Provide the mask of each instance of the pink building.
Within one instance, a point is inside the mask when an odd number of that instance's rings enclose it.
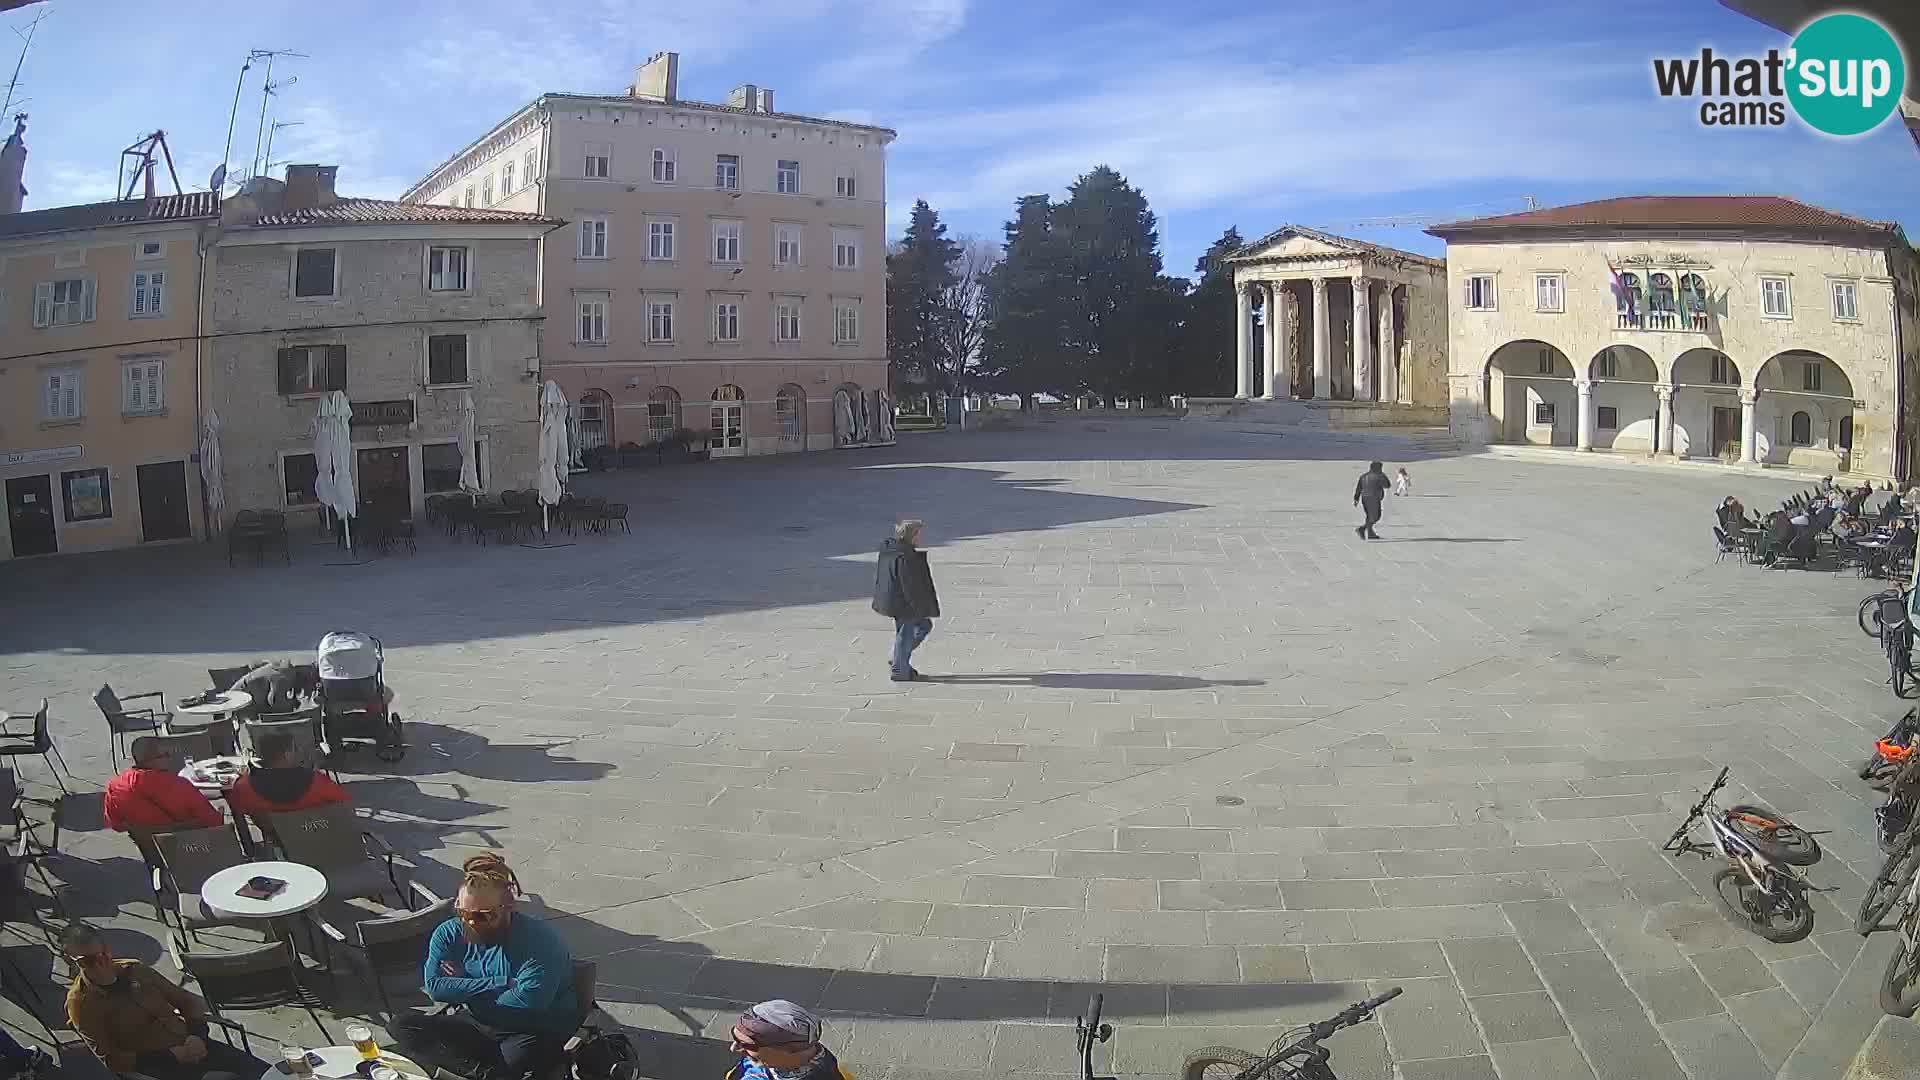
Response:
[[[892,437],[885,327],[885,152],[892,130],[774,111],[772,90],[750,85],[735,88],[725,106],[679,98],[677,53],[661,53],[642,66],[629,93],[613,96],[546,94],[507,118],[408,190],[406,201],[536,212],[569,223],[543,241],[543,377],[557,380],[576,402],[585,443],[645,445],[683,427],[708,437],[714,455],[766,454],[888,442]]]

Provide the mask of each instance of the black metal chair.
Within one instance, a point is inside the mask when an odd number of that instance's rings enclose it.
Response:
[[[1713,530],[1716,546],[1716,563],[1722,562],[1729,555],[1737,555],[1737,548],[1733,541],[1721,527],[1714,525]]]
[[[208,729],[203,729],[172,734],[141,736],[135,743],[144,742],[154,744],[159,748],[177,754],[183,763],[197,761],[216,756],[218,752],[215,733]]]
[[[177,936],[169,935],[175,958],[184,974],[195,981],[210,1010],[210,1020],[228,1031],[239,1033],[245,1051],[252,1053],[247,1029],[223,1016],[225,1012],[276,1008],[287,1004],[299,1004],[306,1010],[323,1037],[323,1046],[333,1040],[310,1002],[300,983],[294,955],[284,943],[276,941],[236,951],[190,953],[180,948]]]
[[[110,749],[113,753],[113,762],[117,770],[120,755],[125,753],[125,739],[128,734],[157,731],[172,720],[173,714],[166,710],[163,692],[141,692],[121,699],[108,684],[104,684],[94,696],[94,700],[106,719],[110,730]],[[128,708],[127,703],[143,699],[153,699],[159,702],[159,708]]]
[[[22,756],[40,756],[52,774],[63,795],[70,794],[60,774],[61,770],[71,773],[57,747],[51,738],[48,726],[49,700],[43,697],[35,715],[32,735],[0,735],[0,759]],[[59,768],[55,769],[54,760],[58,760]]]
[[[350,933],[336,928],[324,918],[316,916],[316,921],[325,935],[358,957],[383,1006],[389,1025],[396,1015],[383,978],[391,974],[405,974],[414,987],[419,985],[421,963],[428,941],[437,928],[452,916],[452,900],[441,898],[419,883],[410,883],[413,891],[424,903],[413,911],[359,920],[350,924]]]

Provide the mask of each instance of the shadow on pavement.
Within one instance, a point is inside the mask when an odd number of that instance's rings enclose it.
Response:
[[[1101,690],[1157,691],[1194,690],[1221,686],[1244,687],[1265,685],[1265,679],[1214,679],[1177,675],[1117,673],[1047,673],[996,673],[928,675],[922,681],[951,684],[1010,685],[1050,688]]]

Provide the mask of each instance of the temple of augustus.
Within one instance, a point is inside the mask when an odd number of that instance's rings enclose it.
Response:
[[[1290,225],[1274,231],[1230,257],[1236,298],[1237,353],[1235,397],[1189,399],[1189,417],[1332,427],[1447,424],[1447,282],[1445,261]]]

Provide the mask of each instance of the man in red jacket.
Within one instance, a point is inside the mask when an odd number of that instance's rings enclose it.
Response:
[[[189,825],[211,827],[223,824],[224,817],[194,785],[178,774],[181,764],[176,754],[159,740],[143,737],[135,740],[131,749],[134,765],[112,779],[106,789],[103,802],[103,820],[112,829],[125,832],[131,825],[146,828],[166,828]]]
[[[260,815],[269,813],[307,810],[334,803],[350,802],[350,796],[339,784],[316,770],[302,766],[296,761],[293,739],[284,733],[261,735],[254,749],[260,762],[225,791],[228,805],[237,814]]]

